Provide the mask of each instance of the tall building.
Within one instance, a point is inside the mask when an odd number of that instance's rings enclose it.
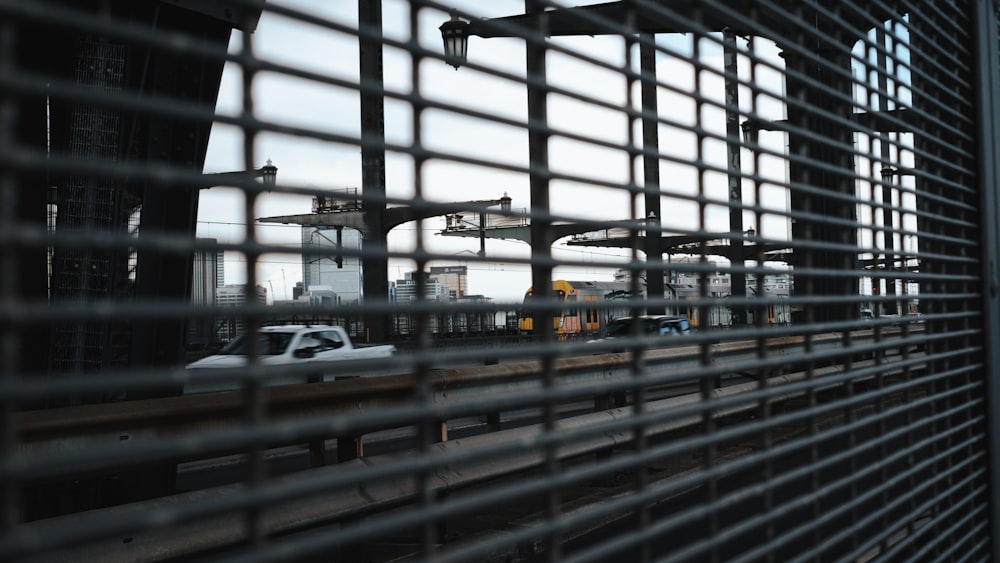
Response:
[[[460,299],[467,296],[467,266],[454,266],[430,267],[430,275],[440,281],[445,287],[449,298],[453,300]]]
[[[418,294],[417,282],[420,275],[424,275],[425,285],[423,299],[428,300],[449,300],[449,289],[436,278],[432,278],[428,272],[407,272],[404,279],[395,281],[395,301],[400,302],[418,300]]]
[[[216,301],[219,306],[234,306],[243,305],[250,302],[256,302],[263,305],[267,304],[267,289],[261,285],[257,285],[254,292],[249,292],[245,283],[219,286],[216,291]]]
[[[361,301],[363,276],[361,262],[359,253],[362,245],[361,233],[355,229],[341,228],[303,227],[301,232],[302,236],[303,262],[303,275],[304,293],[316,286],[323,286],[324,290],[328,289],[337,295],[342,304]],[[349,251],[353,256],[344,255],[341,250]]]
[[[221,249],[215,252],[207,251],[196,251],[194,255],[192,274],[193,278],[192,289],[192,303],[198,305],[211,305],[215,303],[216,288],[225,285],[224,278],[224,253]],[[202,242],[216,242],[216,239],[197,239]]]
[[[216,302],[216,291],[218,287],[224,285],[224,253],[221,249],[217,251],[196,251],[193,258],[192,271],[192,285],[191,300],[192,304],[202,306],[213,306]],[[216,322],[212,319],[199,319],[188,322],[188,349],[197,349],[209,347],[218,340],[215,328]],[[216,242],[216,239],[197,239],[202,242]]]
[[[267,302],[267,290],[263,286],[257,285],[254,292],[248,291],[247,285],[242,284],[220,286],[216,290],[216,304],[221,307],[238,307],[254,301],[265,306]],[[235,317],[224,317],[218,321],[218,336],[221,340],[228,341],[245,331],[244,321]]]

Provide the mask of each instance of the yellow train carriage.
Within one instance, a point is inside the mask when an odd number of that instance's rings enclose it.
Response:
[[[553,326],[559,339],[599,334],[609,318],[613,318],[625,313],[609,309],[610,296],[627,295],[628,284],[623,282],[580,281],[554,280],[550,298],[561,302],[561,307],[553,316]],[[525,308],[519,321],[519,328],[521,333],[534,333],[534,321],[529,310]],[[525,294],[525,304],[529,304],[534,297],[530,287]]]
[[[581,330],[579,310],[576,306],[577,292],[570,283],[564,280],[555,280],[553,284],[550,299],[560,303],[560,308],[553,316],[553,327],[560,338],[564,338],[571,334],[579,334]],[[534,333],[534,321],[530,311],[526,307],[519,321],[519,328],[522,333]],[[525,294],[525,304],[527,305],[535,299],[531,287]]]
[[[553,292],[549,299],[560,301],[561,307],[553,313],[553,326],[559,339],[599,335],[609,319],[634,314],[634,310],[627,307],[627,302],[632,293],[628,282],[580,281],[556,280],[553,284]],[[703,290],[696,284],[684,284],[668,283],[665,288],[665,296],[671,302],[665,308],[665,314],[686,316],[693,327],[701,329],[730,326],[733,321],[733,311],[729,305],[722,303],[700,306]],[[758,315],[762,317],[766,324],[782,324],[790,322],[790,308],[782,297],[788,297],[790,289],[779,285],[765,288],[766,301],[747,307],[748,324],[756,324]],[[704,291],[708,299],[727,298],[730,294],[730,286],[728,282],[711,283]],[[519,331],[523,334],[533,333],[534,324],[530,309],[524,308],[518,322]],[[747,294],[754,297],[757,293],[757,286],[748,284]],[[525,294],[525,305],[533,299],[530,287]]]

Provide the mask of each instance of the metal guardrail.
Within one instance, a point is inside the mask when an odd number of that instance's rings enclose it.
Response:
[[[244,422],[245,395],[242,390],[227,391],[106,404],[98,404],[21,412],[14,422],[20,430],[23,456],[108,445],[122,446],[138,441],[206,433],[214,429],[240,427]],[[754,369],[769,373],[801,369],[793,364],[801,362],[808,340],[798,335],[766,340],[767,361],[754,361],[761,355],[759,341],[718,342],[705,348],[696,345],[682,346],[675,338],[670,348],[642,350],[644,387],[648,390],[711,379],[739,377],[739,372]],[[348,377],[341,380],[267,388],[268,419],[277,423],[369,411],[413,404],[416,375],[403,373],[370,377]],[[537,360],[476,367],[432,370],[427,383],[433,391],[433,402],[445,418],[485,414],[493,410],[510,410],[523,405],[524,397],[539,387],[538,379],[543,367]],[[552,369],[558,378],[560,393],[570,397],[623,392],[634,387],[634,361],[630,352],[557,358]],[[921,348],[926,341],[913,335],[903,339],[898,329],[882,330],[877,338],[872,330],[852,333],[849,350],[860,359],[874,355],[901,354],[901,350]],[[841,358],[846,345],[842,334],[824,334],[808,338],[811,360],[822,366],[825,359]],[[408,415],[395,422],[372,423],[369,428],[354,418],[337,422],[352,437],[410,422]],[[295,434],[272,445],[278,446],[302,442],[303,435]],[[350,372],[343,361],[326,364],[327,369]],[[232,445],[220,454],[239,452],[243,445]],[[311,371],[324,369],[322,362],[305,368]],[[888,346],[880,339],[896,339],[895,346]],[[281,376],[286,378],[289,368],[282,367]],[[483,397],[482,401],[470,402],[470,397]],[[920,327],[908,332],[924,333]],[[325,438],[339,437],[328,433]]]
[[[763,389],[757,381],[730,384],[712,391],[712,409],[708,412],[701,392],[648,401],[639,408],[624,406],[561,419],[555,429],[562,437],[555,451],[559,459],[570,460],[634,444],[637,437],[631,430],[637,418],[646,418],[644,436],[649,439],[669,433],[697,431],[706,419],[721,420],[756,411],[762,398],[776,406],[850,382],[859,385],[874,379],[889,381],[924,373],[926,358],[911,339],[901,339],[897,348],[878,348],[882,357],[856,361],[852,368],[869,376],[847,375],[840,365],[768,376]],[[22,545],[61,535],[60,530],[84,530],[92,518],[132,522],[109,540],[72,547],[65,553],[77,561],[128,561],[138,557],[150,561],[164,561],[241,543],[247,537],[243,521],[225,515],[167,531],[131,533],[144,527],[145,515],[176,511],[180,520],[187,506],[238,499],[243,486],[234,484],[24,525],[18,531]],[[345,461],[326,468],[315,468],[276,478],[265,494],[275,499],[263,523],[270,534],[285,534],[335,522],[343,523],[414,502],[420,492],[412,475],[398,474],[396,457],[406,452]],[[108,425],[127,429],[131,440],[189,433],[207,435],[220,426],[240,426],[239,391],[135,402],[132,409],[109,410],[101,405],[65,409],[63,417],[24,416],[25,446],[34,449],[74,447],[64,438],[98,432]],[[542,423],[449,441],[443,436],[431,453],[444,468],[435,471],[430,487],[438,496],[542,466],[546,459],[540,452],[518,445],[545,439],[548,431]],[[386,376],[270,388],[271,419],[279,430],[286,423],[326,417],[329,427],[338,427],[337,415],[412,403],[413,376]],[[442,371],[432,378],[440,417],[486,414],[474,408],[521,407],[539,366],[531,362]],[[598,379],[612,384],[598,387],[606,392],[615,388],[613,382],[633,377],[624,368],[632,362],[627,353],[559,360],[560,388],[567,398],[578,397]],[[691,377],[682,373],[699,362],[697,349],[683,347],[648,352],[649,364],[678,368],[678,375],[656,376],[654,367],[647,376],[673,382]],[[710,366],[701,365],[703,377],[726,373],[727,367],[745,363],[747,355],[756,355],[756,343],[729,342],[720,347]],[[854,401],[849,410],[869,408],[893,393],[926,396],[925,381],[888,384],[883,394]],[[802,349],[803,339],[792,337],[769,342],[770,351],[777,356]],[[771,424],[792,426],[804,417],[830,416],[822,412],[792,409]],[[841,348],[842,339],[835,335],[821,335],[812,341],[817,353]],[[869,331],[852,337],[860,355],[870,354],[875,335]],[[472,405],[462,391],[491,394],[485,405]],[[310,434],[298,428],[295,440],[271,443],[285,446]],[[369,428],[374,431],[395,427],[391,420]],[[819,387],[800,383],[817,378],[824,382]],[[363,485],[354,487],[360,473],[368,475]],[[353,534],[370,538],[376,535],[355,530]],[[93,447],[85,438],[75,447]],[[679,474],[659,477],[679,480]],[[734,431],[751,436],[753,431]]]
[[[526,0],[524,6],[471,0],[213,0],[0,0],[0,428],[0,559],[155,558],[170,551],[186,559],[390,561],[401,557],[445,563],[508,558],[512,561],[1000,560],[996,405],[1000,404],[1000,301],[995,272],[1000,261],[1000,109],[1000,18],[986,1],[633,0],[572,6],[561,0]],[[384,362],[339,365],[386,376],[271,388],[281,378],[311,375],[311,367],[274,369],[251,344],[247,366],[205,376],[233,391],[184,396],[186,354],[288,318],[338,323],[363,342],[399,341],[401,354]],[[663,350],[656,338],[587,343],[617,316],[680,315],[699,330]],[[175,478],[205,465],[220,481],[181,493]],[[446,423],[486,416],[471,429]],[[324,464],[335,438],[338,464]]]

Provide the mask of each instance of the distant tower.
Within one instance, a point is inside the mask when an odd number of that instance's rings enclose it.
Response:
[[[259,285],[251,292],[247,285],[243,284],[219,286],[216,290],[216,303],[220,306],[227,307],[239,307],[251,302],[266,305],[267,301],[267,289]],[[244,320],[233,317],[221,320],[218,324],[218,337],[223,340],[229,340],[246,331]]]
[[[303,279],[304,289],[307,293],[313,286],[323,286],[333,291],[343,303],[357,302],[362,298],[363,278],[361,259],[357,253],[361,250],[362,242],[361,233],[355,229],[345,228],[336,228],[302,227],[303,264]],[[355,256],[345,256],[342,250],[350,250]]]
[[[405,273],[405,279],[397,280],[395,284],[395,299],[398,302],[413,301],[420,299],[433,300],[448,300],[448,288],[437,279],[432,277],[426,272],[414,272]],[[425,278],[424,296],[418,296],[417,289],[417,282],[421,275]]]
[[[200,306],[213,306],[216,302],[216,290],[224,284],[224,253],[221,249],[217,251],[195,251],[192,270],[192,284],[191,303]],[[188,346],[208,345],[216,341],[215,321],[211,319],[199,319],[188,322]],[[216,242],[215,239],[197,239],[201,241]]]
[[[215,301],[215,289],[224,285],[224,252],[220,250],[215,252],[209,251],[196,251],[193,264],[192,303],[198,305],[212,305]],[[197,239],[201,241],[216,242],[216,239]]]

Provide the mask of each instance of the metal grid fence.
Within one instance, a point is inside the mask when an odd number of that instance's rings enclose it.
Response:
[[[548,0],[496,2],[410,0],[0,1],[0,402],[2,406],[0,556],[3,560],[616,561],[990,560],[998,553],[992,409],[998,366],[996,150],[1000,68],[995,7],[991,2],[627,0],[575,7]],[[356,345],[393,344],[395,355],[348,358],[316,346],[279,356],[264,337],[340,325]],[[192,362],[239,336],[246,342],[214,369],[194,369]],[[632,318],[631,336],[605,338],[610,320]]]

